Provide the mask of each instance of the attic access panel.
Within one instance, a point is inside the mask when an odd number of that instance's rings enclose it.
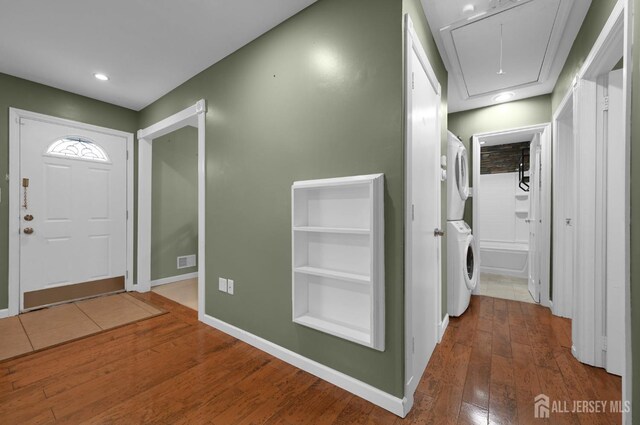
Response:
[[[469,97],[478,96],[537,83],[543,82],[554,59],[566,17],[558,19],[561,0],[533,0],[498,12],[451,29],[451,38],[455,56],[459,63],[464,85],[464,93]],[[501,23],[503,34],[503,75],[498,75],[500,56],[500,27]]]

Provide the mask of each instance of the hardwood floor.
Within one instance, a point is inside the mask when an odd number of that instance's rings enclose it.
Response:
[[[489,422],[499,424],[533,423],[608,424],[621,423],[620,415],[553,414],[550,421],[533,418],[533,397],[542,392],[557,400],[620,400],[621,380],[599,369],[579,364],[570,353],[570,321],[550,316],[549,310],[535,305],[486,297],[474,297],[469,310],[460,319],[452,319],[442,342],[436,349],[416,393],[413,411],[403,420],[386,411],[235,339],[198,322],[194,311],[153,293],[139,295],[170,312],[163,315],[20,358],[0,363],[0,424],[86,423],[93,424],[355,424],[476,424]]]

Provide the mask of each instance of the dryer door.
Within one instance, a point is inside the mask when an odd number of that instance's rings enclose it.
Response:
[[[479,262],[479,259],[477,255],[477,248],[475,239],[473,235],[469,235],[464,245],[465,247],[463,261],[463,273],[466,286],[470,291],[474,290],[477,284],[477,278]]]
[[[455,176],[457,188],[461,199],[464,201],[468,198],[469,194],[469,184],[468,173],[467,166],[468,168],[467,152],[465,147],[461,145],[458,149],[456,154],[455,167]]]

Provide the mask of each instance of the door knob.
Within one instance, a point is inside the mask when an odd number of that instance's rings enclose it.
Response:
[[[24,220],[27,221],[32,221],[34,219],[33,215],[29,214],[28,214],[24,216]]]
[[[28,227],[23,230],[24,233],[29,235],[33,233],[34,233],[34,229],[30,227]]]
[[[446,235],[445,234],[444,230],[443,230],[436,228],[434,230],[434,237],[442,236]]]

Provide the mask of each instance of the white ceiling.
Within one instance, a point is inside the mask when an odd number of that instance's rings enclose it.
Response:
[[[59,0],[52,1],[31,0],[0,0],[0,72],[16,76],[135,110],[141,109],[187,80],[313,3],[315,0]],[[92,76],[97,72],[107,74],[111,79],[107,82],[100,82]]]
[[[575,38],[592,0],[421,0],[435,40],[449,74],[448,95],[449,112],[454,112],[488,106],[496,103],[494,97],[501,92],[513,92],[515,100],[550,93],[553,89]],[[503,75],[498,74],[500,58],[500,28],[501,24],[503,33]],[[473,5],[476,9],[472,12],[462,12],[465,5]]]

